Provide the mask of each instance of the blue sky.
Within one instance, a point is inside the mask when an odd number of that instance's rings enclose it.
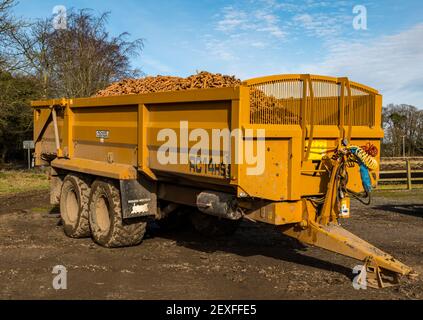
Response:
[[[50,16],[55,5],[63,5],[68,8],[91,8],[98,12],[110,11],[109,30],[114,35],[128,30],[133,38],[145,38],[145,47],[143,53],[133,61],[133,65],[140,68],[148,75],[163,74],[185,76],[203,70],[235,75],[243,79],[264,75],[286,73],[309,73],[350,77],[353,81],[360,82],[378,89],[384,96],[384,103],[408,103],[423,109],[423,0],[354,1],[306,0],[200,0],[196,1],[182,0],[157,1],[149,0],[93,0],[89,1],[73,0],[20,0],[15,10],[16,15],[31,19]],[[353,20],[356,15],[353,11],[355,5],[363,5],[367,10],[367,30],[357,30],[353,28]]]

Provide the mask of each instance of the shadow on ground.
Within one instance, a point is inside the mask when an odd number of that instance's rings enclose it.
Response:
[[[353,276],[350,268],[301,253],[307,251],[307,247],[302,244],[298,241],[282,234],[273,226],[263,224],[259,224],[247,221],[243,221],[238,231],[234,235],[216,238],[209,238],[197,233],[190,227],[186,227],[180,230],[175,230],[169,231],[160,229],[153,221],[149,226],[146,237],[151,238],[159,237],[174,241],[180,246],[205,253],[210,253],[219,251],[234,254],[243,257],[260,256],[264,256],[292,263],[339,273],[352,280]]]
[[[372,207],[375,209],[390,212],[409,215],[412,216],[419,217],[423,217],[423,204],[419,203],[420,204],[393,204],[379,205]]]

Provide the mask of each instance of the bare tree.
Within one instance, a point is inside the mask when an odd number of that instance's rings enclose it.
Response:
[[[19,156],[22,140],[30,138],[32,134],[32,113],[28,101],[44,97],[62,97],[89,96],[113,82],[125,77],[135,76],[138,71],[131,68],[130,58],[140,53],[143,46],[142,40],[128,41],[128,34],[124,33],[116,37],[111,36],[106,30],[108,14],[96,15],[91,10],[69,11],[67,17],[67,28],[63,30],[55,30],[53,22],[53,18],[31,22],[24,22],[14,18],[11,11],[16,2],[12,0],[0,0],[0,163]]]
[[[139,71],[131,68],[130,58],[139,54],[143,47],[142,39],[131,41],[126,40],[130,34],[124,33],[116,37],[111,36],[106,30],[108,12],[97,16],[90,9],[76,11],[71,10],[67,17],[67,29],[54,30],[52,19],[40,20],[28,27],[12,31],[9,36],[13,41],[13,50],[21,55],[21,68],[30,74],[36,74],[43,84],[44,95],[49,97],[58,96],[70,97],[83,96],[89,96],[113,82],[123,78],[136,76]]]
[[[52,62],[48,54],[48,44],[51,32],[53,31],[51,22],[51,18],[47,20],[40,20],[34,23],[25,25],[18,28],[11,29],[8,33],[7,41],[8,43],[9,53],[14,55],[14,70],[19,70],[19,72],[29,75],[32,75],[39,79],[45,97],[50,96],[53,91],[54,86],[50,79],[50,75],[52,72]]]
[[[383,108],[383,125],[385,133],[385,136],[383,140],[382,150],[383,156],[402,156],[404,147],[405,153],[408,156],[423,155],[423,146],[422,142],[423,134],[423,110],[420,110],[413,106],[404,104],[400,105],[395,105],[391,104]]]
[[[10,69],[10,65],[13,57],[9,55],[8,44],[8,36],[12,31],[17,29],[22,24],[15,19],[11,13],[11,10],[16,4],[15,0],[0,0],[0,69]]]
[[[0,0],[0,34],[3,34],[9,30],[14,27],[15,23],[13,17],[12,17],[10,12],[11,8],[15,5],[15,1],[13,0]]]

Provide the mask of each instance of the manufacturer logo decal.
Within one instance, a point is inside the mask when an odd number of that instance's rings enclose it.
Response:
[[[149,211],[148,204],[149,203],[144,203],[146,204],[138,205],[134,205],[132,209],[131,215],[135,214],[146,213]]]
[[[96,130],[96,138],[104,139],[108,139],[109,137],[109,130]]]
[[[145,198],[143,199],[128,200],[128,204],[130,207],[132,206],[131,212],[128,215],[128,217],[144,216],[149,213],[150,208],[149,207],[149,203],[152,199]]]

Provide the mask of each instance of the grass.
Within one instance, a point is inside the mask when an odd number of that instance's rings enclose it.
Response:
[[[49,181],[47,175],[43,173],[33,171],[23,170],[2,170],[0,173],[0,196],[12,194],[22,192],[38,190],[45,190],[49,188]]]
[[[408,190],[406,184],[378,184],[377,189],[378,190]],[[412,184],[412,190],[423,190],[423,184]]]
[[[373,195],[376,196],[388,198],[393,199],[407,199],[414,200],[415,198],[422,199],[423,199],[423,189],[421,188],[416,188],[411,190],[401,189],[380,189],[378,185],[378,189],[374,191]]]

